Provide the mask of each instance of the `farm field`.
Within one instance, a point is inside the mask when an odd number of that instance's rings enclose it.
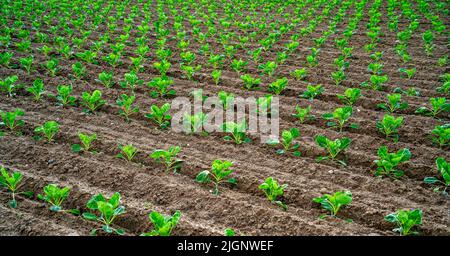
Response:
[[[174,217],[166,223],[171,235],[303,235],[398,235],[394,213],[406,209],[414,226],[401,225],[400,234],[450,235],[450,168],[450,139],[449,8],[447,0],[374,0],[238,1],[232,0],[212,1],[78,0],[14,1],[0,0],[0,167],[3,171],[0,185],[0,235],[89,235],[95,227],[98,235],[112,234],[116,235],[165,234],[148,216],[152,212]],[[258,134],[236,133],[243,141],[225,140],[226,132],[176,132],[169,125],[177,110],[173,108],[158,116],[159,108],[179,97],[186,97],[193,102],[195,97],[217,97],[231,105],[233,97],[256,97],[260,106],[277,97],[281,143],[262,143]],[[44,187],[50,184],[71,188],[60,206],[44,195]],[[14,200],[6,178],[12,171],[22,174]],[[216,186],[202,175],[210,169],[209,179],[217,168],[224,173],[234,170]],[[271,186],[269,176],[277,181],[285,191],[267,196],[263,189]],[[172,146],[177,147],[169,165],[156,159]],[[106,224],[100,217],[104,205],[117,216]],[[89,148],[80,141],[80,137],[95,135]],[[191,116],[192,129],[201,122],[202,116]],[[323,195],[342,192],[332,199],[320,202]],[[283,131],[291,131],[292,141],[287,141]],[[114,200],[105,203],[98,193]],[[120,204],[113,194],[120,193]]]

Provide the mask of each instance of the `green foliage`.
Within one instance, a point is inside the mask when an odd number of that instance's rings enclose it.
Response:
[[[156,105],[152,105],[150,111],[150,113],[145,115],[148,118],[152,120],[159,125],[159,127],[163,129],[167,129],[169,127],[170,123],[171,117],[168,113],[171,107],[169,103],[166,103],[159,107]]]
[[[11,208],[16,208],[17,206],[16,195],[23,194],[27,196],[31,196],[34,194],[31,192],[24,192],[18,193],[17,191],[20,187],[23,176],[20,172],[13,172],[9,173],[6,168],[2,167],[0,169],[1,174],[0,177],[0,186],[4,187],[5,188],[11,193],[12,198],[8,203]]]
[[[155,90],[150,93],[150,94],[152,98],[160,97],[162,98],[168,96],[172,96],[176,94],[176,91],[173,89],[169,89],[169,87],[173,84],[173,80],[167,77],[154,77],[147,85],[151,88]]]
[[[76,101],[76,99],[75,97],[70,95],[73,90],[73,89],[72,85],[65,86],[67,85],[58,85],[57,88],[57,100],[64,106],[70,105],[74,105]]]
[[[399,71],[400,72],[406,75],[408,79],[412,79],[414,77],[416,70],[416,68],[408,69],[404,68],[400,68]]]
[[[298,142],[294,144],[294,140],[299,137],[300,137],[300,133],[298,129],[297,128],[293,128],[289,130],[283,130],[281,136],[281,141],[277,140],[279,139],[275,139],[268,141],[269,146],[270,145],[277,145],[281,143],[283,147],[283,149],[276,150],[278,154],[283,154],[288,152],[289,151],[293,151],[294,156],[300,156],[300,151],[296,150],[298,149],[300,145]]]
[[[351,192],[347,191],[337,191],[332,195],[328,194],[324,194],[322,197],[317,197],[313,199],[313,202],[318,203],[325,209],[329,211],[331,211],[330,212],[332,216],[336,216],[340,209],[344,206],[349,205],[352,201],[352,196]]]
[[[258,67],[259,70],[263,70],[262,71],[263,74],[267,74],[270,77],[272,77],[277,67],[278,66],[276,62],[272,61],[269,61],[265,64],[260,64]]]
[[[116,229],[111,226],[115,219],[119,216],[125,213],[125,207],[120,205],[120,201],[121,197],[117,191],[110,199],[105,198],[101,193],[93,196],[87,203],[87,207],[91,212],[88,212],[83,213],[83,217],[88,220],[99,222],[102,226],[102,230],[111,235],[114,232],[119,235],[123,235],[125,232],[121,229]],[[98,230],[99,229],[95,228],[91,230],[91,235],[96,235]],[[96,214],[92,212],[99,212]]]
[[[386,139],[390,138],[388,137],[393,137],[394,141],[398,141],[398,130],[402,124],[403,122],[403,117],[399,117],[395,118],[395,117],[388,114],[387,114],[383,116],[382,120],[376,123],[376,127],[381,133],[385,135]]]
[[[135,156],[138,152],[138,149],[134,146],[132,144],[129,144],[125,145],[119,145],[119,149],[121,150],[121,154],[120,152],[116,157],[124,159],[128,161],[132,161]]]
[[[113,73],[111,72],[101,72],[98,76],[98,81],[99,81],[107,88],[111,88],[113,84]]]
[[[229,93],[224,91],[220,91],[218,92],[218,96],[220,103],[221,103],[224,110],[226,110],[230,107],[229,106],[233,104],[235,98],[233,93]]]
[[[215,84],[218,85],[222,74],[222,71],[220,70],[213,70],[211,74],[211,75],[213,79]]]
[[[77,62],[72,65],[72,71],[76,79],[79,80],[86,75],[86,68],[79,62]]]
[[[347,78],[344,71],[343,70],[339,70],[334,72],[333,73],[332,71],[331,76],[334,81],[336,85],[340,85],[341,83],[347,79]]]
[[[122,94],[120,98],[116,100],[117,105],[120,107],[119,112],[120,115],[124,117],[127,122],[129,122],[129,118],[131,115],[139,112],[139,107],[134,107],[133,104],[135,100],[136,96],[134,95],[130,96],[126,94]]]
[[[400,210],[396,212],[390,214],[386,216],[385,217],[384,219],[389,222],[397,224],[397,228],[393,229],[394,232],[397,232],[403,235],[417,234],[417,232],[410,230],[414,227],[422,224],[422,210],[420,209],[416,209],[412,210]]]
[[[183,160],[177,158],[178,153],[182,150],[179,146],[170,146],[168,150],[164,150],[160,149],[154,151],[150,156],[153,159],[166,165],[166,169],[165,171],[167,172],[171,170],[175,173],[180,170],[182,166]]]
[[[270,84],[269,83],[268,89],[269,91],[274,93],[277,95],[281,94],[286,88],[288,85],[288,81],[286,77],[282,77],[284,78],[278,79]]]
[[[97,139],[97,135],[98,134],[94,133],[90,135],[80,132],[79,131],[78,136],[81,142],[81,144],[73,144],[72,147],[72,151],[76,153],[83,151],[88,152],[90,152],[92,145],[92,143]]]
[[[440,148],[450,145],[450,124],[444,124],[446,125],[436,126],[432,131],[432,141],[437,144],[438,144]]]
[[[373,90],[382,90],[382,86],[388,81],[388,76],[386,75],[381,76],[379,75],[371,75],[370,80],[370,84],[366,82],[364,82],[360,85],[363,87],[367,87]]]
[[[44,85],[42,79],[38,78],[33,82],[33,86],[27,88],[26,90],[34,95],[35,102],[36,101],[40,101],[41,97],[45,90],[44,89]]]
[[[133,71],[129,73],[125,73],[124,77],[124,81],[120,82],[121,87],[130,89],[133,94],[137,88],[143,84],[143,80],[139,79],[137,75],[134,71]]]
[[[346,166],[346,163],[340,160],[335,159],[338,155],[340,153],[347,148],[350,144],[351,140],[348,138],[336,139],[333,141],[322,135],[317,135],[315,138],[316,144],[320,147],[326,149],[328,153],[328,156],[322,156],[317,158],[317,161],[321,161],[330,159],[331,160],[335,160],[342,164],[342,165]]]
[[[345,104],[349,106],[353,106],[360,97],[361,95],[361,90],[357,88],[349,88],[345,90],[344,94],[337,94],[338,99],[342,101]]]
[[[9,97],[11,97],[15,94],[13,93],[18,89],[22,87],[21,85],[17,85],[16,83],[18,80],[18,76],[14,75],[13,76],[9,76],[2,80],[0,78],[0,90],[4,91],[8,93]]]
[[[24,111],[20,109],[16,109],[15,111],[11,112],[6,112],[0,111],[0,116],[2,121],[0,122],[0,126],[4,126],[8,128],[11,131],[13,131],[20,127],[24,125],[24,121],[17,118],[20,116],[24,116]]]
[[[447,99],[443,97],[439,98],[430,98],[430,100],[431,108],[425,107],[421,107],[416,110],[416,113],[424,115],[431,116],[435,118],[441,113],[449,112],[450,110],[450,103],[447,103]]]
[[[27,74],[30,74],[32,69],[32,66],[34,58],[31,54],[30,56],[24,58],[20,58],[19,60],[20,64],[27,72]]]
[[[236,123],[231,121],[229,122],[225,122],[222,126],[222,128],[223,132],[231,134],[229,136],[225,136],[223,140],[231,141],[231,140],[238,144],[246,143],[250,142],[250,138],[248,138],[246,134],[247,126],[246,122],[247,121],[243,120],[240,122]]]
[[[235,178],[228,178],[235,170],[229,169],[232,167],[233,163],[229,161],[216,159],[212,164],[211,170],[205,170],[199,173],[196,177],[196,181],[200,183],[213,183],[214,187],[213,192],[214,195],[219,195],[219,184],[226,182],[236,186],[237,182]]]
[[[377,104],[377,107],[389,112],[389,113],[393,113],[399,110],[403,110],[407,108],[408,107],[408,103],[406,102],[401,102],[401,94],[396,93],[394,94],[388,94],[387,97],[388,100],[387,103],[385,103]]]
[[[179,221],[181,217],[181,213],[180,211],[176,211],[172,216],[165,216],[155,211],[154,211],[149,214],[149,218],[155,228],[151,231],[146,233],[141,234],[141,236],[170,236],[174,228],[175,228]]]
[[[339,132],[342,132],[344,126],[350,118],[353,112],[353,108],[350,106],[345,106],[347,107],[339,108],[335,109],[333,113],[326,113],[321,117],[326,120],[336,120],[333,122],[334,121],[327,122],[327,125],[331,127],[337,127],[339,128]],[[357,124],[351,124],[350,127],[355,129],[359,127]]]
[[[49,142],[51,142],[56,134],[59,132],[59,124],[55,121],[47,121],[41,126],[36,127],[34,131],[34,132],[39,133],[44,135],[48,141]]]
[[[300,96],[303,98],[308,99],[311,101],[318,96],[323,93],[325,89],[324,89],[322,85],[318,84],[320,85],[313,86],[311,85],[307,85],[307,90]]]
[[[153,67],[158,70],[161,76],[165,77],[168,70],[170,69],[171,65],[167,60],[162,60],[161,62],[157,62],[153,63]]]
[[[295,78],[297,81],[304,80],[306,78],[307,74],[307,70],[304,68],[300,68],[302,69],[297,69],[291,72],[291,76]]]
[[[441,192],[445,195],[449,195],[446,191],[450,186],[450,163],[449,163],[442,157],[438,157],[436,160],[436,164],[438,172],[442,178],[442,180],[436,177],[426,177],[424,180],[425,183],[430,184],[436,184],[436,183],[441,185],[444,186],[444,190]],[[439,187],[435,187],[434,191],[439,191]]]
[[[268,177],[258,188],[262,190],[265,194],[268,200],[273,203],[279,206],[284,210],[286,211],[287,209],[287,205],[282,202],[279,198],[283,196],[285,189],[289,186],[286,184],[284,184],[280,186],[276,180],[271,177]]]
[[[50,184],[46,186],[45,186],[43,190],[44,190],[44,194],[43,195],[39,194],[37,195],[38,199],[42,200],[50,204],[50,211],[59,212],[66,212],[62,209],[61,205],[68,196],[71,188],[67,187],[60,188],[56,185],[54,184]],[[79,210],[75,209],[71,209],[73,210],[68,210],[67,212],[71,213],[75,215],[79,215],[80,214]]]
[[[257,78],[253,78],[251,75],[247,74],[243,75],[240,76],[240,77],[244,84],[244,88],[248,90],[251,90],[258,89],[261,82],[261,79]]]
[[[377,164],[377,169],[375,173],[376,176],[386,176],[394,178],[398,178],[404,175],[403,171],[397,169],[397,166],[402,163],[407,162],[411,157],[411,152],[406,148],[398,150],[396,153],[389,153],[387,146],[383,146],[378,149],[377,153],[379,158],[373,162]]]
[[[314,117],[311,113],[310,115],[311,109],[311,105],[305,108],[302,108],[298,105],[296,105],[295,109],[296,113],[292,115],[294,117],[298,119],[301,124],[303,124],[305,121],[314,119]]]
[[[104,100],[102,100],[102,92],[99,90],[94,90],[91,94],[87,92],[83,92],[82,95],[82,104],[86,107],[87,107],[90,112],[93,113],[99,108],[105,104],[107,102]]]

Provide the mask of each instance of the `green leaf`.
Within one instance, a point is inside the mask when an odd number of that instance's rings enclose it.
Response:
[[[83,218],[84,218],[88,220],[97,221],[98,219],[98,218],[95,214],[89,213],[84,213],[82,214]]]
[[[80,144],[73,144],[72,147],[72,152],[77,153],[79,153],[80,152],[82,148]]]

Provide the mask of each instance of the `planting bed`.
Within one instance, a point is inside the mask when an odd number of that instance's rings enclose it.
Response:
[[[87,201],[98,192],[110,197],[115,191],[121,194],[126,213],[118,217],[112,227],[124,229],[126,235],[138,235],[153,229],[147,215],[153,210],[169,215],[180,209],[182,216],[172,235],[223,235],[225,229],[230,228],[241,235],[394,235],[395,224],[383,220],[386,215],[401,209],[421,208],[424,222],[416,229],[421,235],[450,235],[450,197],[432,190],[435,186],[423,182],[425,177],[439,176],[435,162],[438,157],[450,159],[449,146],[437,146],[431,139],[431,132],[436,126],[450,123],[449,112],[442,111],[435,118],[415,113],[419,107],[430,106],[429,98],[448,97],[448,92],[435,91],[443,82],[441,76],[448,73],[448,64],[438,65],[438,59],[448,54],[448,5],[443,8],[433,8],[441,1],[429,1],[429,12],[436,14],[447,28],[441,33],[435,32],[433,25],[419,6],[422,1],[397,1],[394,11],[398,17],[398,31],[405,31],[411,23],[402,4],[409,3],[420,24],[406,44],[411,61],[404,62],[394,48],[398,43],[397,32],[388,30],[388,1],[380,1],[379,42],[371,52],[364,48],[372,41],[367,35],[370,13],[377,1],[367,1],[363,8],[363,14],[346,47],[353,47],[352,56],[348,58],[349,66],[345,70],[346,79],[337,86],[330,75],[337,69],[333,62],[342,54],[334,40],[344,38],[343,33],[356,13],[358,1],[343,1],[350,6],[344,10],[341,1],[306,1],[303,9],[296,13],[296,1],[275,3],[268,1],[218,1],[214,3],[207,1],[155,1],[147,6],[145,1],[131,0],[117,6],[106,1],[18,1],[24,5],[15,9],[11,1],[0,0],[2,7],[1,36],[7,35],[6,28],[13,29],[9,44],[0,43],[0,53],[13,53],[10,63],[0,67],[0,79],[16,75],[19,83],[29,88],[38,77],[43,80],[45,91],[40,101],[35,101],[32,94],[23,88],[17,89],[11,97],[3,90],[0,95],[0,111],[13,111],[18,108],[24,110],[24,125],[13,133],[0,126],[4,133],[0,140],[0,166],[23,173],[20,191],[42,192],[43,187],[51,183],[71,187],[71,192],[62,205],[68,209],[77,208],[85,213]],[[244,97],[261,97],[269,93],[267,86],[278,78],[288,77],[288,87],[279,95],[280,131],[297,128],[302,135],[298,138],[300,155],[278,154],[275,147],[260,142],[258,135],[251,135],[251,142],[238,145],[223,139],[225,133],[195,134],[176,133],[170,129],[162,129],[145,117],[151,106],[171,102],[174,97],[151,98],[147,82],[161,75],[152,63],[159,61],[156,55],[158,36],[152,25],[162,10],[167,15],[165,48],[173,51],[168,61],[172,64],[166,75],[172,79],[176,96],[192,97],[191,91],[202,88],[205,96],[215,96],[222,90]],[[9,208],[10,193],[0,189],[0,235],[87,235],[96,224],[79,216],[48,211],[48,205],[36,197],[17,196],[17,209]],[[237,45],[240,38],[256,30],[256,36],[236,51],[234,57],[225,57],[220,82],[216,85],[210,74],[215,69],[208,63],[209,57],[201,54],[202,43],[198,41],[188,16],[181,23],[190,43],[186,50],[197,54],[193,64],[202,66],[189,80],[181,68],[179,41],[174,26],[174,17],[182,15],[183,6],[204,23],[196,25],[204,34],[209,30],[204,15],[211,9],[218,17],[209,14],[220,34],[235,32],[228,45]],[[118,114],[117,98],[124,93],[131,95],[130,89],[122,88],[120,83],[133,66],[129,57],[137,57],[135,39],[142,37],[137,28],[144,20],[144,13],[151,13],[150,29],[144,36],[150,49],[145,55],[138,77],[145,82],[134,91],[140,112],[130,116],[130,123]],[[101,58],[110,53],[116,38],[124,34],[124,18],[117,19],[117,29],[109,34],[112,41],[103,43],[94,64],[82,60],[75,54],[88,50],[109,30],[106,17],[115,15],[123,5],[123,17],[135,14],[129,36],[121,53],[121,64],[114,68]],[[410,106],[393,114],[404,118],[397,142],[387,138],[377,130],[376,124],[387,112],[377,107],[396,87],[406,91],[411,86],[419,90],[419,96],[401,95]],[[328,126],[321,116],[345,105],[336,96],[349,88],[360,88],[362,96],[354,105],[350,122],[358,124],[358,129],[344,128],[342,132]],[[237,185],[220,184],[220,196],[212,195],[212,186],[197,183],[196,177],[199,172],[210,168],[215,159],[232,161]],[[398,167],[406,173],[399,179],[375,176],[377,151],[382,146],[387,146],[390,153],[407,147],[413,156]],[[73,85],[73,95],[80,99],[83,92],[101,91],[106,104],[89,114],[79,102],[73,106],[60,106],[56,97],[57,85]],[[273,76],[261,75],[258,64],[276,60],[277,52],[282,52],[293,36],[319,15],[324,15],[311,32],[298,38],[299,45],[275,71]],[[315,143],[315,136],[321,134],[332,139],[347,137],[351,139],[350,145],[339,157],[347,166],[334,161],[316,161],[317,157],[327,153]],[[352,203],[342,208],[337,217],[318,218],[327,212],[311,199],[338,191],[352,191]],[[256,64],[247,52],[261,47],[260,40],[275,30],[268,26],[273,22],[277,26],[289,24],[300,14],[307,14],[312,7],[313,12],[280,36],[270,49],[262,52],[260,62]],[[164,172],[165,166],[148,157],[155,149],[166,149],[170,146],[181,146],[179,156],[184,162],[178,173]],[[367,69],[373,52],[382,52],[382,74],[389,78],[379,91],[359,86],[373,75]],[[288,206],[287,212],[268,201],[259,186],[269,176],[288,186],[280,200]],[[236,14],[235,20],[245,22],[245,15],[255,15],[268,20],[254,20],[258,24],[267,24],[267,29],[251,28],[246,32],[232,24],[227,29],[219,22],[228,12]],[[81,30],[70,24],[74,35],[69,36],[57,18],[67,16],[75,20],[82,14],[86,15],[82,31],[93,31],[78,48],[72,42],[72,38],[82,38]],[[340,8],[344,15],[319,49],[316,66],[309,66],[306,57],[315,45],[314,39],[321,38]],[[35,128],[50,120],[58,121],[60,130],[51,142],[35,139]],[[96,154],[71,152],[72,145],[79,142],[79,131],[99,136],[93,144]],[[86,12],[94,2],[113,7],[96,29],[92,22],[97,13]],[[39,42],[27,5],[44,12],[36,18],[42,24],[37,30],[49,36],[48,42]],[[300,124],[294,116],[296,105],[303,107],[310,105],[316,118]],[[131,162],[118,158],[118,146],[131,143],[139,150]],[[261,78],[261,89],[249,91],[243,88],[242,73]],[[65,37],[73,52],[67,60],[56,49],[55,36]],[[300,97],[309,85],[322,85],[325,91],[312,101]],[[433,56],[425,54],[422,34],[428,30],[434,31]],[[212,35],[205,40],[214,54],[226,54],[218,36]],[[111,88],[106,88],[97,79],[102,71],[114,71],[114,83]],[[31,46],[23,52],[16,44],[24,40],[18,36],[20,30],[30,31]],[[53,78],[43,64],[52,58],[59,59],[58,70]],[[238,73],[230,67],[233,59],[249,61],[246,71]],[[72,65],[78,62],[87,69],[81,80],[74,77]],[[34,55],[31,73],[24,70],[18,59]],[[292,71],[305,67],[308,73],[304,80],[296,80],[290,75]],[[415,68],[416,72],[411,80],[404,76],[398,68]],[[45,45],[55,47],[46,57],[40,49]],[[24,13],[21,27],[16,24],[19,10]],[[44,15],[50,15],[56,13],[49,24],[45,23]],[[56,36],[51,33],[51,26],[59,26]],[[175,9],[179,10],[175,16],[170,12]],[[270,10],[265,14],[263,6]],[[329,8],[329,14],[321,13]]]

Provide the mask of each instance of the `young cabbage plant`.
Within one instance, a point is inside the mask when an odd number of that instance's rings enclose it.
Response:
[[[77,62],[72,65],[72,70],[74,74],[74,76],[78,81],[86,75],[86,68],[79,62]]]
[[[33,67],[32,66],[34,58],[31,54],[30,56],[24,58],[20,58],[19,61],[22,67],[26,70],[28,75],[31,73]]]
[[[222,73],[222,71],[220,70],[213,70],[211,74],[211,75],[213,79],[215,84],[217,85],[219,84]]]
[[[397,152],[389,153],[387,146],[383,146],[379,148],[377,153],[379,158],[373,162],[377,164],[377,168],[375,172],[375,176],[386,176],[394,178],[401,178],[405,173],[397,168],[399,164],[406,162],[411,159],[411,152],[406,148],[398,150]]]
[[[24,121],[19,119],[20,116],[24,116],[24,111],[20,109],[16,109],[15,111],[11,112],[6,112],[0,111],[0,115],[1,119],[0,126],[4,126],[11,131],[15,131],[16,130],[20,127],[24,125]]]
[[[40,101],[41,97],[45,90],[44,89],[44,84],[42,80],[43,79],[38,78],[33,82],[33,86],[27,88],[26,90],[32,94],[33,94],[35,101]]]
[[[121,82],[120,83],[121,87],[126,89],[130,89],[133,94],[137,88],[143,85],[144,81],[138,77],[136,73],[133,71],[129,73],[125,73],[124,78],[125,79]]]
[[[185,130],[189,133],[193,133],[202,132],[203,135],[207,135],[206,131],[202,131],[203,127],[207,120],[208,116],[209,115],[202,112],[200,112],[193,115],[192,115],[187,112],[185,112],[183,118],[183,123]]]
[[[173,84],[173,80],[169,78],[165,77],[154,77],[147,85],[154,90],[150,93],[151,97],[155,98],[159,97],[163,98],[167,96],[174,96],[177,92],[173,89],[169,89],[169,87]]]
[[[55,136],[59,131],[59,124],[55,121],[47,121],[41,126],[36,127],[34,131],[36,133],[41,134],[45,136],[48,142],[51,142]],[[39,138],[41,137],[36,137]]]
[[[152,105],[150,109],[150,113],[145,115],[145,116],[153,121],[157,124],[158,124],[160,128],[165,129],[169,127],[171,119],[171,115],[167,114],[170,109],[170,107],[171,107],[169,103],[166,103],[159,107],[156,105]]]
[[[18,76],[14,75],[13,76],[9,76],[2,80],[0,78],[0,90],[4,91],[9,94],[7,95],[10,97],[12,97],[17,90],[23,86],[15,83],[18,81]]]
[[[406,102],[402,102],[401,99],[401,94],[395,93],[393,94],[388,94],[387,97],[388,100],[387,103],[385,103],[377,104],[377,107],[389,112],[389,113],[393,113],[399,110],[403,110],[407,108],[408,107],[408,103]]]
[[[281,94],[287,87],[288,85],[288,81],[286,77],[282,77],[284,78],[278,79],[274,82],[270,84],[269,84],[268,88],[269,92],[273,92],[274,93],[277,95]]]
[[[87,203],[87,207],[91,212],[84,212],[82,215],[85,219],[98,222],[102,225],[102,230],[111,235],[114,232],[119,235],[123,235],[125,232],[121,229],[116,229],[111,226],[115,219],[119,216],[125,213],[125,207],[120,205],[120,201],[121,197],[117,191],[110,199],[105,198],[101,193],[93,196]],[[90,231],[90,235],[96,235],[99,229],[95,228]],[[96,214],[92,212],[99,212]]]
[[[173,170],[174,173],[178,172],[181,168],[184,161],[180,159],[177,158],[177,156],[181,150],[182,149],[178,146],[171,146],[166,150],[160,149],[153,151],[153,153],[149,156],[153,159],[158,162],[163,163],[165,164],[166,168],[165,172],[170,172],[168,171]]]
[[[87,92],[83,92],[82,95],[82,104],[92,113],[93,113],[99,108],[105,104],[107,102],[104,100],[102,100],[102,92],[99,90],[94,90],[91,94]]]
[[[352,201],[352,193],[349,191],[337,191],[333,195],[327,194],[322,195],[324,196],[314,198],[312,202],[318,203],[325,209],[329,211],[332,216],[336,216],[341,208],[344,206],[349,205]],[[320,217],[324,217],[326,216],[322,216]]]
[[[306,121],[315,119],[314,115],[310,114],[312,108],[310,104],[307,108],[302,108],[298,105],[296,105],[295,110],[296,113],[291,115],[296,118],[297,118],[300,123],[302,124]]]
[[[229,141],[233,141],[237,144],[248,143],[252,140],[246,135],[247,125],[245,120],[241,120],[243,121],[236,123],[231,121],[223,124],[222,127],[223,132],[231,134],[224,137],[224,140]]]
[[[388,81],[388,76],[386,75],[381,76],[379,75],[371,75],[370,80],[370,85],[368,82],[364,82],[360,85],[363,87],[367,87],[373,90],[377,90],[380,91],[382,90],[382,86]]]
[[[336,110],[332,113],[325,113],[322,117],[323,119],[328,120],[335,120],[327,122],[327,126],[332,127],[337,127],[339,128],[339,132],[342,132],[344,126],[348,121],[352,115],[353,111],[352,107],[348,106],[341,108],[334,109]],[[356,124],[350,124],[350,128],[357,129],[359,126]]]
[[[229,161],[216,159],[212,164],[211,170],[205,170],[199,173],[196,177],[196,181],[200,183],[211,183],[214,185],[213,192],[214,195],[219,195],[219,184],[226,182],[233,185],[237,184],[236,178],[228,178],[235,170],[229,169],[232,167],[233,163]]]
[[[300,132],[297,128],[293,128],[289,130],[283,130],[281,136],[281,140],[276,139],[270,140],[267,143],[270,145],[276,145],[281,144],[283,147],[283,149],[278,149],[276,152],[279,154],[284,154],[290,151],[293,151],[294,156],[300,156],[301,152],[297,150],[300,146],[301,145],[297,142],[293,142],[296,138],[300,137]]]
[[[60,188],[56,185],[54,184],[50,184],[46,186],[43,188],[44,194],[39,194],[37,195],[38,199],[42,200],[46,202],[50,205],[50,211],[59,212],[67,212],[75,215],[79,215],[80,213],[79,209],[64,210],[61,206],[64,201],[68,196],[71,188],[67,187]]]
[[[341,84],[341,83],[347,79],[347,75],[346,77],[344,70],[339,70],[334,72],[333,73],[332,71],[331,76],[337,86]]]
[[[394,143],[398,141],[398,130],[403,122],[403,117],[400,117],[396,118],[393,116],[387,114],[385,115],[384,115],[382,120],[376,123],[376,127],[381,133],[385,135],[385,136],[387,140],[390,136],[394,139]]]
[[[226,228],[224,232],[225,236],[231,237],[236,236],[236,232],[232,229],[230,228]]]
[[[287,184],[279,185],[277,181],[272,177],[268,177],[258,188],[262,190],[265,194],[268,200],[273,203],[277,205],[286,211],[288,206],[279,199],[284,195],[285,190],[288,186]]]
[[[95,151],[91,151],[92,145],[92,143],[97,139],[97,135],[96,133],[90,134],[92,135],[85,134],[81,132],[78,132],[78,136],[81,142],[81,144],[73,144],[72,147],[72,152],[78,153],[82,151],[87,152],[96,153]]]
[[[438,144],[440,148],[442,148],[450,145],[450,124],[443,124],[445,125],[437,126],[433,129],[431,134],[433,143]]]
[[[418,234],[418,232],[411,230],[416,226],[418,226],[422,224],[422,210],[420,209],[416,209],[412,210],[400,210],[396,212],[390,214],[386,216],[385,217],[384,219],[389,222],[397,224],[397,228],[393,229],[394,232],[397,232],[405,236],[412,234]]]
[[[139,107],[134,107],[133,104],[135,100],[136,96],[134,95],[128,96],[130,95],[124,94],[122,94],[120,98],[116,100],[117,105],[120,107],[119,111],[119,115],[123,116],[128,123],[130,121],[129,117],[134,114],[139,113]]]
[[[415,74],[416,70],[416,68],[408,69],[404,68],[400,68],[399,71],[400,72],[403,74],[405,74],[409,80],[413,78]]]
[[[360,97],[361,95],[361,90],[357,88],[349,88],[345,90],[344,94],[337,94],[338,99],[348,106],[353,106]]]
[[[278,66],[276,62],[272,61],[269,61],[265,64],[260,64],[258,67],[258,69],[262,70],[263,75],[264,74],[266,74],[270,77],[272,77],[277,67]]]
[[[300,96],[303,98],[308,99],[311,101],[315,100],[313,99],[315,98],[324,92],[324,90],[323,86],[319,84],[319,85],[314,86],[310,85],[307,86],[307,90]]]
[[[266,95],[262,97],[258,97],[256,100],[257,107],[256,112],[261,116],[269,116],[273,114],[276,110],[271,108],[273,96],[270,94],[266,94]]]
[[[57,99],[63,107],[64,106],[71,105],[71,106],[75,105],[76,99],[75,97],[70,95],[73,90],[73,89],[72,85],[65,86],[67,85],[58,85],[57,88]]]
[[[450,103],[447,103],[447,99],[443,97],[439,97],[441,98],[430,98],[430,100],[431,108],[425,107],[421,107],[415,111],[418,114],[423,114],[421,115],[431,116],[435,118],[441,113],[450,112]]]
[[[448,195],[447,189],[450,187],[450,163],[446,161],[443,157],[438,157],[436,160],[436,164],[438,172],[441,178],[441,179],[437,177],[428,177],[424,178],[424,182],[427,184],[438,184],[438,186],[434,188],[434,192],[439,192],[441,187],[444,187],[441,194]]]
[[[336,159],[336,157],[350,145],[351,140],[348,138],[336,139],[333,141],[322,135],[318,135],[314,138],[318,146],[327,150],[328,154],[328,156],[321,156],[317,158],[317,161],[330,160],[334,160],[345,166],[347,165],[344,161]]]
[[[179,221],[181,217],[181,213],[180,211],[176,211],[172,216],[166,216],[159,213],[155,211],[154,211],[149,214],[149,218],[152,223],[154,228],[152,231],[145,233],[141,234],[141,236],[170,236],[174,228],[175,228]]]
[[[118,146],[121,151],[122,152],[117,155],[118,158],[124,159],[128,161],[132,161],[135,156],[138,152],[138,149],[130,143],[131,144],[124,145],[120,145]]]
[[[11,172],[11,175],[4,166],[0,167],[0,186],[1,186],[7,189],[11,194],[12,199],[8,203],[11,208],[16,208],[17,206],[16,195],[18,195],[22,194],[28,197],[30,197],[34,194],[31,192],[17,192],[20,187],[23,176],[20,172]]]
[[[291,72],[290,75],[296,79],[297,81],[304,80],[306,78],[307,74],[307,70],[304,68],[300,68],[302,69],[297,69]]]
[[[113,78],[113,73],[111,72],[101,72],[98,76],[98,81],[103,84],[106,88],[110,88],[112,87],[114,83]]]
[[[246,75],[241,75],[240,77],[244,84],[244,88],[248,90],[252,90],[259,89],[259,85],[261,84],[261,79],[259,78],[255,78],[248,74],[244,74]]]
[[[229,93],[224,91],[219,91],[218,93],[218,97],[221,104],[224,110],[226,110],[231,106],[232,106],[235,99],[235,97],[233,93]]]

